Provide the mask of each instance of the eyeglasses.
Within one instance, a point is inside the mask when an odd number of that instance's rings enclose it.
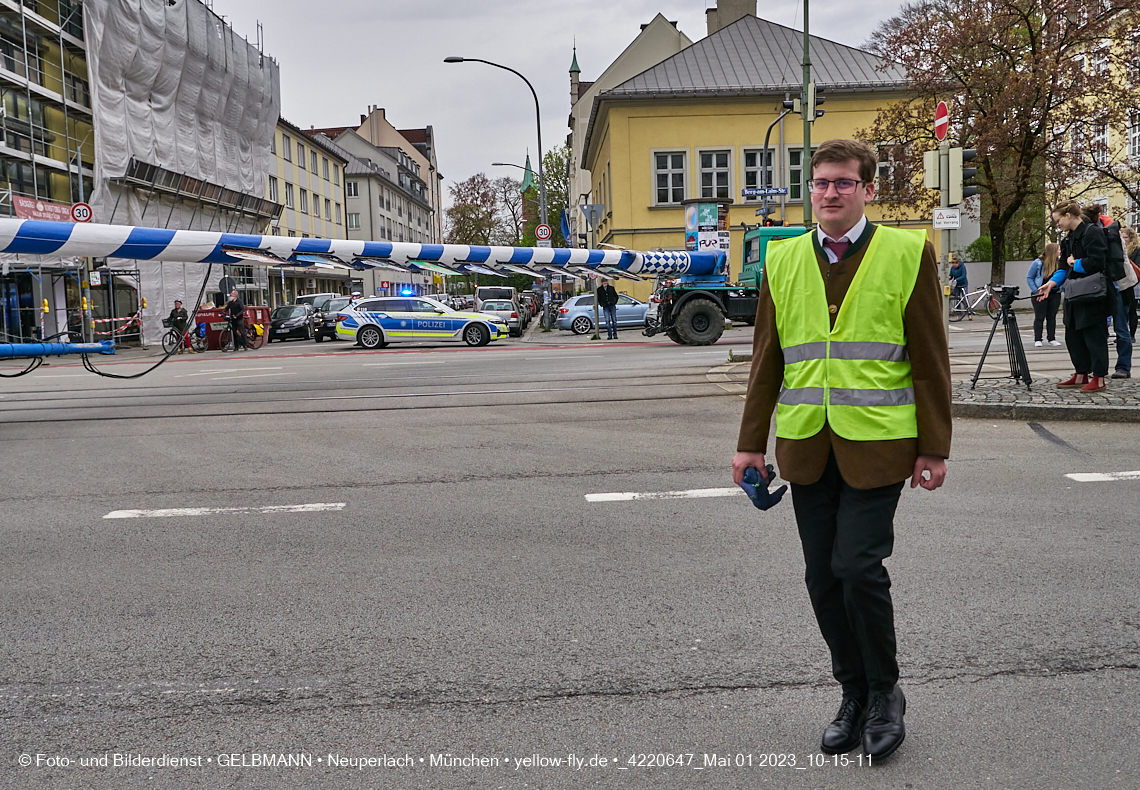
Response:
[[[842,179],[831,180],[823,179],[810,179],[808,183],[809,192],[815,192],[826,193],[829,185],[834,185],[838,194],[843,195],[847,195],[854,194],[858,186],[867,182],[862,180]]]

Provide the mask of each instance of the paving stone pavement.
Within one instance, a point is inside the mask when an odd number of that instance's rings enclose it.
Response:
[[[952,373],[952,401],[954,416],[993,419],[1097,421],[1104,422],[1140,422],[1140,379],[1107,379],[1107,388],[1097,393],[1083,393],[1076,389],[1059,389],[1054,385],[1072,375],[1033,377],[1030,387],[1010,379],[980,379],[975,386],[971,386],[972,371]],[[727,389],[729,383],[745,388],[751,367],[751,354],[733,354],[732,360],[711,374]]]

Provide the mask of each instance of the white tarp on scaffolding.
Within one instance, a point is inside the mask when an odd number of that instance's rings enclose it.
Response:
[[[264,196],[272,159],[271,144],[280,112],[279,65],[238,34],[199,0],[181,0],[173,4],[151,0],[86,0],[84,10],[87,55],[95,132],[95,187],[91,200],[95,221],[175,229],[220,230],[221,219],[210,206],[205,208],[109,183],[109,179],[125,175],[131,158],[246,194]],[[144,313],[144,330],[148,343],[161,338],[161,319],[168,314],[174,298],[182,298],[188,308],[195,303],[206,265],[158,263],[139,263],[141,287],[148,306]],[[247,217],[238,228],[230,221],[230,231],[263,233],[263,223]],[[216,288],[221,267],[215,267],[210,286]]]

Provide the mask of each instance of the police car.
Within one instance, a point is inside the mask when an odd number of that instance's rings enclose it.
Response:
[[[507,325],[497,316],[475,312],[458,312],[435,300],[425,297],[379,297],[359,301],[338,311],[336,330],[338,339],[353,341],[367,349],[383,348],[391,342],[408,341],[461,341],[470,346],[483,346],[492,341],[507,337],[509,332]]]

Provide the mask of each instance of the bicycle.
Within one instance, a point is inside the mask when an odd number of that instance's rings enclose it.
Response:
[[[980,314],[975,312],[976,307],[980,312],[980,305],[984,304],[987,315],[992,319],[998,318],[1001,311],[1000,302],[991,285],[987,284],[979,290],[967,293],[959,293],[952,300],[950,306],[950,320],[956,322],[960,321],[969,316]]]
[[[261,347],[265,339],[264,328],[262,325],[254,323],[245,324],[246,338],[246,344],[251,349],[256,349]],[[222,351],[232,351],[236,348],[233,340],[231,327],[229,326],[219,332],[219,346]]]
[[[190,349],[197,353],[205,351],[208,343],[202,333],[199,325],[185,333],[179,331],[171,327],[170,319],[162,319],[163,327],[170,330],[163,336],[162,343],[163,350],[167,354],[171,354],[178,350],[184,343],[184,336],[189,333],[190,341]]]

